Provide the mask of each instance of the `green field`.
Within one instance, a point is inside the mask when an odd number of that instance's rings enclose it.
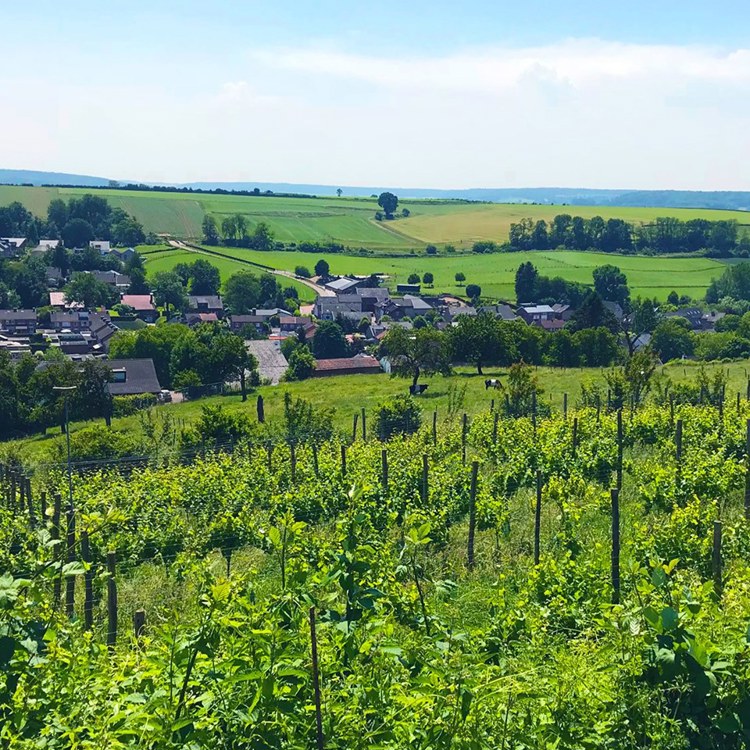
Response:
[[[398,206],[410,210],[412,216],[388,222],[378,222],[373,218],[378,208],[375,199],[357,199],[344,197],[288,198],[113,190],[98,190],[94,188],[37,188],[0,185],[0,206],[18,200],[37,214],[43,217],[51,200],[91,193],[105,196],[112,205],[122,208],[137,217],[148,231],[190,239],[200,238],[203,215],[210,213],[220,222],[227,214],[242,213],[251,227],[262,220],[269,224],[277,240],[287,243],[307,241],[338,242],[355,248],[364,247],[377,251],[400,252],[423,248],[428,242],[440,245],[448,243],[465,249],[478,240],[506,241],[510,224],[526,217],[550,220],[558,213],[568,213],[585,217],[600,215],[604,218],[619,217],[635,223],[643,223],[667,215],[679,218],[735,219],[746,228],[750,226],[750,212],[693,209],[635,208],[578,206],[465,203],[448,201],[404,200]]]
[[[620,256],[600,253],[569,251],[529,252],[482,255],[466,254],[435,256],[418,255],[401,257],[380,257],[274,251],[267,252],[223,247],[210,249],[227,258],[205,257],[219,266],[223,274],[248,267],[241,261],[249,261],[292,272],[298,264],[312,271],[317,260],[322,256],[328,261],[333,274],[386,274],[389,278],[388,285],[394,289],[397,283],[405,283],[412,272],[421,275],[430,270],[435,278],[433,290],[423,287],[423,291],[464,295],[466,290],[455,282],[455,275],[459,270],[466,275],[467,282],[481,285],[483,297],[513,299],[515,273],[520,263],[531,260],[542,275],[561,276],[570,281],[593,284],[593,268],[609,263],[619,266],[626,275],[633,294],[664,300],[672,289],[696,297],[702,297],[711,279],[720,276],[724,269],[722,262],[706,258],[673,258],[638,256]],[[187,259],[178,251],[147,257],[147,270],[164,270]],[[310,290],[306,289],[303,297],[310,297]]]
[[[351,429],[353,415],[364,407],[368,412],[385,399],[407,391],[408,381],[383,374],[340,376],[325,380],[315,379],[258,388],[243,404],[239,395],[217,396],[190,402],[168,404],[157,408],[158,413],[167,414],[186,423],[198,418],[204,406],[220,404],[231,410],[255,414],[255,395],[263,395],[267,419],[273,420],[282,418],[284,393],[305,398],[318,407],[335,407],[335,426],[346,435]],[[449,393],[452,386],[467,387],[461,410],[472,416],[488,409],[492,398],[499,399],[499,392],[485,389],[485,377],[498,377],[504,382],[507,369],[485,368],[485,374],[480,376],[474,369],[459,366],[451,377],[436,376],[424,380],[430,386],[419,402],[428,420],[431,411],[437,411],[441,422],[448,417]],[[571,409],[580,397],[582,381],[596,380],[603,384],[605,370],[598,368],[555,368],[537,367],[535,371],[545,392],[543,398],[556,410],[562,410],[563,394],[568,394]],[[750,360],[729,363],[708,363],[703,366],[709,375],[720,369],[728,374],[727,400],[733,402],[737,392],[746,393]],[[50,428],[48,432],[5,444],[19,448],[24,457],[32,461],[42,460],[54,442],[62,440],[59,429]],[[676,382],[695,381],[699,367],[696,363],[671,363],[657,368]],[[138,415],[113,420],[113,428],[129,432],[141,430]],[[78,422],[73,425],[73,431],[86,426],[91,422]]]

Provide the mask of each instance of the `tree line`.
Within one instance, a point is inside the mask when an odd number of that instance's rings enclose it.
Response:
[[[558,249],[585,250],[612,253],[674,254],[703,253],[710,256],[723,257],[733,256],[750,257],[750,237],[740,233],[737,220],[719,220],[693,219],[685,221],[672,217],[659,217],[649,224],[636,225],[617,218],[603,219],[600,215],[589,218],[561,214],[554,217],[549,224],[544,220],[523,219],[510,225],[507,249],[513,251]],[[475,251],[487,251],[484,245]]]

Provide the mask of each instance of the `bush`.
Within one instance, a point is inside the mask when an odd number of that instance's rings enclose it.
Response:
[[[139,455],[141,450],[138,440],[131,432],[122,432],[102,426],[90,426],[70,434],[71,461],[90,461],[109,460]],[[62,465],[67,463],[67,454],[65,437],[61,436],[56,441],[51,450],[51,460]]]
[[[411,396],[405,395],[400,395],[379,404],[374,410],[377,434],[381,440],[387,440],[398,434],[406,435],[416,432],[421,425],[421,409]]]
[[[132,415],[141,410],[149,408],[157,404],[157,397],[153,394],[136,394],[138,395],[115,396],[113,399],[113,417],[123,417]]]
[[[288,381],[295,381],[307,379],[311,376],[315,368],[315,359],[307,346],[298,346],[292,353],[288,361],[288,367],[285,374],[284,379]]]
[[[408,279],[408,283],[411,284],[419,284],[420,282],[420,278],[419,274],[415,273],[413,273],[409,275]]]
[[[308,268],[301,265],[295,266],[295,275],[305,278],[310,278],[311,274]]]
[[[426,246],[426,254],[429,255],[437,255],[438,250],[436,246],[431,244]]]

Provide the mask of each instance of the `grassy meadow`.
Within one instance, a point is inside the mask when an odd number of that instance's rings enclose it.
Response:
[[[212,397],[189,402],[166,404],[155,408],[158,414],[167,414],[185,423],[195,420],[205,405],[221,405],[232,411],[244,412],[255,418],[257,395],[262,395],[265,403],[265,413],[268,420],[282,419],[284,393],[305,398],[317,407],[334,407],[336,427],[346,434],[350,433],[354,414],[365,408],[369,415],[376,405],[388,398],[408,391],[408,381],[383,374],[373,375],[353,375],[286,383],[276,386],[261,386],[252,393],[244,404],[238,394]],[[505,383],[506,368],[486,368],[480,377],[473,368],[459,367],[450,377],[436,376],[422,380],[430,386],[418,399],[423,411],[423,420],[427,423],[432,412],[437,411],[440,424],[450,419],[449,406],[452,390],[454,399],[465,387],[464,397],[452,418],[458,419],[463,411],[472,416],[488,410],[492,399],[500,400],[503,392],[485,388],[485,378],[494,377]],[[557,412],[562,410],[563,394],[568,394],[569,406],[572,410],[580,397],[582,383],[593,380],[604,384],[605,369],[599,368],[578,368],[568,369],[537,367],[535,372],[545,392],[543,397]],[[732,405],[738,392],[745,396],[750,366],[749,360],[727,363],[711,363],[703,365],[710,375],[717,370],[727,371],[727,401]],[[62,439],[58,428],[50,428],[48,432],[5,444],[18,448],[25,457],[43,462],[54,442]],[[699,364],[674,362],[658,368],[657,373],[664,373],[677,382],[696,379]],[[141,430],[140,416],[113,419],[113,429],[130,432]],[[93,423],[79,422],[72,425],[73,431]]]

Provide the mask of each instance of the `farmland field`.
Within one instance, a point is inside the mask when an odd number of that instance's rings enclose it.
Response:
[[[422,288],[437,293],[464,294],[464,287],[455,284],[455,272],[464,272],[467,283],[479,283],[486,298],[514,299],[514,275],[520,263],[531,260],[542,275],[558,276],[591,285],[593,268],[610,263],[617,265],[626,275],[633,294],[665,300],[671,290],[701,298],[711,279],[720,276],[724,269],[722,262],[706,258],[674,258],[618,255],[588,252],[564,251],[427,256],[423,253],[401,257],[382,257],[273,251],[267,252],[223,247],[210,249],[228,258],[243,259],[290,271],[300,264],[311,270],[320,256],[328,260],[332,274],[386,274],[389,278],[388,285],[395,288],[395,283],[405,283],[411,273],[424,274],[427,270],[434,274],[434,289]],[[169,260],[159,261],[161,270],[168,265]]]
[[[716,210],[466,203],[448,201],[406,200],[400,202],[399,208],[409,208],[411,216],[388,222],[378,222],[373,218],[378,208],[375,199],[321,197],[317,198],[288,198],[114,190],[98,190],[94,188],[37,188],[0,185],[0,206],[18,200],[39,216],[45,215],[48,204],[54,198],[67,198],[88,193],[98,194],[137,217],[148,231],[189,239],[199,239],[201,232],[201,222],[206,213],[212,214],[220,224],[225,216],[236,213],[245,214],[250,228],[260,221],[267,222],[279,242],[336,242],[356,248],[366,247],[372,250],[403,253],[413,249],[422,249],[429,243],[441,245],[449,243],[463,250],[478,240],[506,241],[511,223],[526,217],[550,220],[558,213],[568,213],[585,217],[600,215],[604,218],[617,217],[636,223],[648,222],[660,216],[672,216],[685,220],[693,218],[734,219],[746,230],[750,227],[750,214],[746,212]]]

